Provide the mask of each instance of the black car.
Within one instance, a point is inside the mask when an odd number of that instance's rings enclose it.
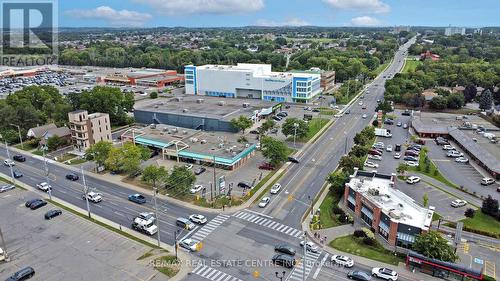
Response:
[[[287,268],[293,268],[296,262],[293,256],[288,255],[284,254],[277,254],[272,257],[272,261],[274,264],[281,265]]]
[[[35,270],[31,267],[26,267],[18,271],[9,277],[6,281],[18,281],[25,280],[29,279],[35,275]]]
[[[299,160],[293,157],[289,156],[288,158],[288,162],[289,161],[293,163],[297,163],[298,165],[299,161]]]
[[[42,199],[36,198],[38,199],[33,199],[29,200],[25,203],[25,207],[29,208],[32,204],[38,201],[43,201]]]
[[[62,211],[58,209],[54,209],[52,210],[48,210],[50,211],[46,212],[44,216],[46,220],[49,220],[62,214]]]
[[[281,253],[286,254],[292,256],[294,256],[296,254],[296,250],[289,245],[287,244],[280,244],[275,246],[275,251]]]
[[[404,116],[410,116],[411,114],[409,110],[407,109],[401,114]]]
[[[240,182],[236,185],[239,187],[247,189],[251,189],[251,188],[250,184],[244,182]]]
[[[384,122],[384,124],[391,125],[395,124],[393,123],[395,122],[391,119],[386,119]]]
[[[272,118],[276,121],[280,121],[283,119],[281,117],[277,116],[273,116]]]
[[[66,175],[66,179],[73,181],[77,181],[79,178],[80,177],[76,174],[74,173],[70,173]]]
[[[347,277],[350,279],[361,281],[371,281],[372,279],[369,273],[362,271],[354,270],[356,271],[352,271],[347,274]]]
[[[14,155],[13,158],[13,160],[20,162],[25,162],[26,160],[25,156],[21,155]]]
[[[29,207],[30,209],[35,210],[44,206],[47,205],[47,202],[43,200],[39,199],[41,200],[38,200],[32,203]]]
[[[14,178],[20,178],[24,175],[19,171],[13,171],[13,174]]]
[[[256,130],[252,130],[248,132],[251,134],[256,134],[256,135],[260,133]]]
[[[194,175],[199,175],[205,172],[206,170],[206,168],[202,167],[197,168],[194,172],[196,174]]]

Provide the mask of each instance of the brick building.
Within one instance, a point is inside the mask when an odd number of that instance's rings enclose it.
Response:
[[[85,110],[78,110],[68,113],[72,143],[76,150],[83,152],[89,148],[92,145],[100,141],[112,141],[111,132],[111,127],[109,115],[105,113],[96,113],[90,114]]]

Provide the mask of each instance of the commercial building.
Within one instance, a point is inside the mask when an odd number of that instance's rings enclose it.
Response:
[[[195,66],[191,65],[185,66],[185,84],[186,94],[190,95],[222,97],[229,98],[240,98],[257,99],[269,101],[284,102],[292,102],[309,103],[313,101],[315,97],[321,93],[321,74],[282,72],[272,72],[270,64],[246,64],[240,63],[237,65],[213,65]]]
[[[134,115],[136,122],[144,124],[162,124],[191,129],[207,131],[236,132],[238,130],[230,123],[231,119],[236,118],[242,115],[256,121],[278,110],[282,107],[281,103],[263,101],[250,99],[246,100],[221,98],[217,97],[185,95],[157,100],[144,100],[134,106]]]
[[[90,114],[85,110],[78,110],[68,113],[69,122],[71,133],[71,139],[74,147],[78,152],[83,152],[92,145],[100,141],[112,141],[111,134],[111,127],[109,115],[105,113],[96,113]]]
[[[320,76],[320,83],[321,89],[323,93],[329,93],[333,91],[334,90],[335,82],[335,71],[326,71],[316,67],[314,67],[310,69],[305,71],[301,71],[293,70],[289,72],[294,73],[300,73],[319,74]]]
[[[466,31],[465,27],[452,27],[450,26],[445,28],[445,36],[451,36],[455,34],[465,35],[465,31]]]
[[[411,122],[411,127],[419,137],[428,138],[435,138],[439,136],[451,139],[469,155],[470,161],[473,161],[490,173],[493,178],[500,179],[500,145],[497,140],[500,135],[500,129],[483,119],[472,115],[466,116],[442,113],[430,113],[420,112],[413,115]]]
[[[395,188],[395,174],[389,175],[378,174],[375,172],[367,172],[361,171],[356,168],[354,174],[350,176],[350,181],[346,184],[344,194],[344,205],[353,213],[355,217],[359,218],[378,234],[390,245],[395,245],[409,248],[415,242],[416,236],[422,233],[428,232],[431,226],[433,213],[433,207],[425,208],[419,205],[411,198],[399,190]]]
[[[238,142],[239,135],[230,133],[217,132],[217,133],[200,131],[159,124],[158,126],[154,124],[142,128],[134,127],[124,132],[121,136],[122,142],[129,141],[157,150],[162,155],[163,159],[171,159],[191,163],[213,165],[214,162],[217,167],[229,170],[233,170],[241,166],[251,157],[255,154],[256,147],[256,143],[248,142]]]

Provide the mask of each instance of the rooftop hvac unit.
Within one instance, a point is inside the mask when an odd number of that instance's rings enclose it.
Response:
[[[171,132],[176,133],[178,132],[178,129],[177,128],[173,128],[172,127]]]
[[[250,105],[249,103],[243,103],[243,108],[247,108],[251,106]]]
[[[204,103],[204,99],[197,99],[196,102],[199,103],[199,104]]]
[[[189,133],[188,132],[184,130],[181,132],[185,135]]]
[[[156,124],[150,124],[149,128],[150,127],[152,129],[156,129]]]
[[[224,143],[219,143],[218,146],[219,148],[223,148],[224,147]]]
[[[219,106],[223,106],[227,103],[224,101],[219,101],[218,104]]]
[[[232,152],[233,157],[237,155],[237,152]]]
[[[163,128],[164,133],[165,132],[168,132],[169,131],[167,127]]]
[[[207,142],[207,140],[204,139],[199,142],[202,144],[208,143]]]
[[[231,149],[229,148],[227,148],[225,149],[226,153],[230,153],[231,151]]]
[[[194,143],[198,142],[198,139],[194,137],[189,139],[192,141],[190,142]]]
[[[249,146],[248,142],[246,145],[245,143],[245,148],[248,148]]]

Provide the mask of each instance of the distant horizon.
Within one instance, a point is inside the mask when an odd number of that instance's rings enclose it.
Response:
[[[401,25],[375,26],[327,26],[315,25],[293,26],[266,26],[254,25],[232,26],[212,26],[208,27],[200,26],[154,26],[134,27],[130,27],[122,26],[124,27],[104,26],[58,26],[59,29],[65,29],[63,28],[74,29],[138,29],[136,30],[145,29],[150,29],[165,28],[172,29],[176,28],[197,29],[221,29],[252,28],[259,28],[263,29],[270,28],[274,29],[285,28],[295,29],[308,28],[334,28],[367,29],[384,29],[398,27],[423,28],[438,28],[443,29],[449,27],[454,27],[470,29],[477,28],[500,28],[500,25],[496,26],[461,26],[457,25],[445,26],[419,25],[406,25]]]

